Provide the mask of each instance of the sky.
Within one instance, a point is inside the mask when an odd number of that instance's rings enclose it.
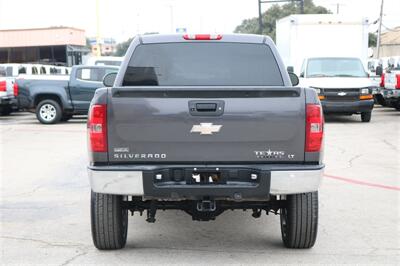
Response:
[[[99,0],[99,14],[100,36],[105,37],[114,37],[119,43],[139,33],[153,32],[166,33],[173,33],[178,28],[185,28],[191,33],[231,33],[244,19],[258,16],[258,7],[257,0]],[[69,26],[84,29],[88,37],[96,35],[96,0],[66,0],[62,1],[52,0],[0,0],[0,29],[31,28],[57,26]],[[375,21],[379,16],[381,0],[314,0],[315,4],[324,6],[335,14],[339,3],[339,14],[363,17],[368,17],[370,22]],[[384,0],[384,6],[383,29],[400,26],[400,0]],[[370,31],[376,31],[377,25],[370,25]],[[264,11],[273,4],[263,4]]]

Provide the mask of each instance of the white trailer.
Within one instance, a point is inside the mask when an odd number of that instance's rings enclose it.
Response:
[[[276,42],[278,50],[286,66],[293,66],[295,73],[299,75],[303,59],[309,57],[359,57],[364,63],[368,57],[368,19],[359,17],[351,17],[339,15],[327,14],[320,14],[316,15],[291,15],[281,19],[276,22]]]

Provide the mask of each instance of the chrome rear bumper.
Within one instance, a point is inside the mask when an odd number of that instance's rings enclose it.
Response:
[[[271,171],[271,181],[270,194],[274,195],[278,195],[297,194],[301,193],[317,191],[321,183],[323,175],[323,169],[317,170],[293,171]]]
[[[100,193],[121,195],[144,196],[143,179],[143,172],[135,170],[106,170],[90,169],[89,167],[88,172],[91,189],[95,192]],[[281,195],[296,194],[317,191],[321,183],[323,175],[323,168],[319,169],[313,170],[291,170],[287,171],[283,170],[275,171],[271,171],[270,190],[270,195]]]

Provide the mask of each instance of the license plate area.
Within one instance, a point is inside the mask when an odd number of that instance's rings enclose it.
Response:
[[[206,170],[200,171],[202,170],[198,171],[193,171],[192,174],[192,178],[190,179],[186,179],[186,183],[189,184],[203,185],[218,184],[226,184],[226,176],[225,179],[220,171],[210,171]]]
[[[153,182],[155,186],[172,185],[206,186],[212,186],[236,184],[241,184],[255,185],[259,183],[261,172],[257,169],[242,169],[208,168],[176,168],[172,169],[161,169],[151,173]]]
[[[245,198],[265,198],[269,196],[270,180],[270,172],[254,168],[220,168],[198,167],[196,168],[162,168],[143,171],[143,185],[145,198],[182,199],[202,199],[205,197],[209,197],[213,199],[220,198],[244,199]]]

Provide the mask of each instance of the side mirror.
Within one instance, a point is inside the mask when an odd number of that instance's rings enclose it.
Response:
[[[299,80],[298,76],[294,73],[292,72],[287,73],[289,74],[290,79],[293,86],[297,86],[299,84]]]
[[[112,87],[114,84],[117,74],[117,72],[113,72],[106,74],[103,78],[103,83],[105,87]]]
[[[299,76],[299,77],[304,78],[304,72],[301,72]]]
[[[382,66],[378,65],[380,66],[377,66],[375,70],[375,74],[378,76],[381,76],[383,74],[383,70]]]
[[[289,72],[290,74],[290,72],[294,73],[294,67],[292,66],[288,66],[287,68],[287,72]]]

